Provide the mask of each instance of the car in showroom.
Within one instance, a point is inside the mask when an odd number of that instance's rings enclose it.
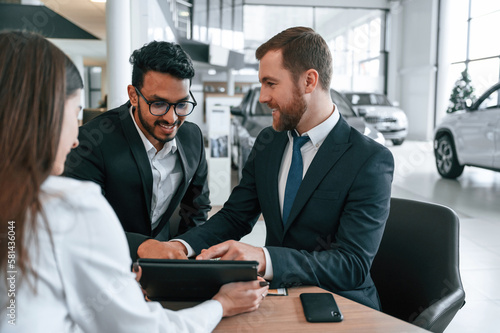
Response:
[[[251,88],[246,94],[239,105],[231,107],[232,120],[231,121],[231,158],[233,168],[238,169],[238,173],[240,178],[242,169],[249,155],[256,138],[262,129],[272,125],[272,110],[265,104],[259,102],[260,92],[260,85]],[[381,144],[385,144],[385,140],[382,134],[369,124],[366,124],[363,118],[358,117],[347,101],[336,91],[332,89],[330,91],[333,101],[337,106],[345,120],[355,129],[373,139]]]
[[[392,141],[393,145],[401,145],[406,139],[408,132],[408,120],[406,114],[396,105],[390,102],[384,94],[364,92],[345,92],[341,94],[349,101],[357,115],[363,117],[367,123],[371,124],[379,131],[383,134],[386,140]]]
[[[434,134],[434,150],[436,167],[440,175],[444,178],[455,179],[462,174],[465,166],[479,167],[496,171],[500,171],[500,81],[489,89],[470,106],[448,114],[436,128]]]

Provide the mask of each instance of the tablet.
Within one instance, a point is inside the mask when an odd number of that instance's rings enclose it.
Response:
[[[140,282],[149,299],[157,301],[202,301],[210,299],[217,293],[222,285],[232,282],[247,281],[257,280],[258,261],[201,260],[147,259],[140,258],[138,262],[142,269],[142,276]]]

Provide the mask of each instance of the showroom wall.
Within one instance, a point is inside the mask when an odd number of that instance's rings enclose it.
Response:
[[[389,71],[388,96],[399,101],[401,107],[406,113],[410,124],[409,128],[408,139],[413,140],[428,140],[432,138],[434,123],[437,65],[438,8],[439,0],[407,1],[395,2],[391,5],[389,33]]]

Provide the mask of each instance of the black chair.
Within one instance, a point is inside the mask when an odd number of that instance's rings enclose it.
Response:
[[[85,124],[94,118],[100,115],[106,111],[106,108],[88,109],[87,108],[83,110],[82,124]]]
[[[447,207],[436,204],[396,198],[391,198],[390,212],[383,238],[378,252],[374,260],[371,270],[371,274],[379,293],[383,312],[433,332],[443,332],[458,311],[465,303],[465,294],[461,281],[459,270],[459,220],[454,211]]]

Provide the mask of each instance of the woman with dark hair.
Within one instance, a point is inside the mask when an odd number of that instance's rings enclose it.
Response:
[[[141,332],[180,331],[201,332],[212,331],[222,317],[254,310],[259,306],[267,290],[256,281],[224,285],[214,298],[195,307],[175,312],[163,309],[159,303],[145,302],[141,291],[129,269],[131,264],[124,232],[114,212],[102,195],[99,187],[93,183],[58,177],[63,171],[65,160],[70,149],[78,145],[78,131],[77,116],[80,110],[82,81],[77,69],[64,53],[38,34],[19,32],[1,32],[0,37],[0,183],[0,296],[0,332]]]

